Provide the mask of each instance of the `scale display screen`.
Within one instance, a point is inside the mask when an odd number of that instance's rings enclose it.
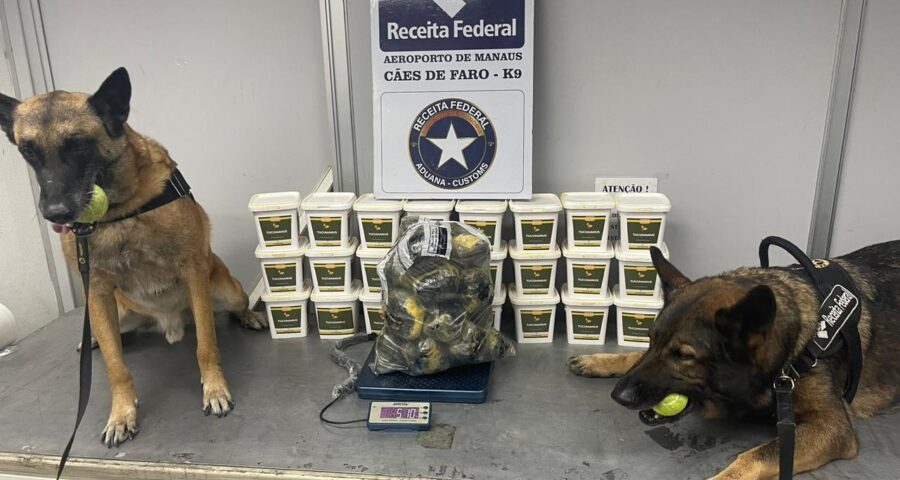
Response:
[[[428,430],[431,425],[431,404],[427,402],[384,402],[376,401],[371,403],[368,421],[368,427],[373,430]]]

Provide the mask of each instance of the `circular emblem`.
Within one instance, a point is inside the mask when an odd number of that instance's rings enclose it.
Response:
[[[828,267],[831,263],[827,260],[821,259],[814,259],[813,262],[815,268],[820,269]]]
[[[438,187],[451,190],[465,188],[472,185],[484,176],[494,161],[497,147],[496,135],[492,122],[484,111],[473,103],[466,100],[455,98],[448,98],[433,102],[424,108],[416,117],[412,125],[409,138],[409,150],[412,163],[417,172],[424,180]]]

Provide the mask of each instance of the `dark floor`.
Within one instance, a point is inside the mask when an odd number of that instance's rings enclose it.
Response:
[[[326,358],[330,343],[311,338],[273,341],[266,333],[250,332],[222,319],[218,325],[224,369],[237,403],[236,410],[225,419],[203,416],[193,334],[180,344],[170,347],[159,334],[135,333],[125,337],[126,360],[133,374],[140,401],[141,435],[117,449],[107,450],[99,441],[110,400],[99,352],[95,352],[94,393],[72,453],[78,457],[304,469],[335,472],[357,472],[458,479],[703,479],[715,474],[740,452],[774,435],[772,426],[737,425],[688,418],[670,426],[650,428],[640,423],[636,414],[616,406],[608,396],[614,381],[578,378],[566,372],[565,361],[570,355],[598,351],[596,347],[566,345],[563,327],[560,323],[554,345],[519,345],[519,357],[496,363],[489,402],[482,405],[439,404],[435,409],[435,422],[456,425],[455,441],[449,451],[419,448],[415,434],[369,432],[365,427],[337,428],[323,426],[316,417],[334,385],[345,373]],[[76,345],[82,316],[76,311],[22,341],[11,355],[0,357],[0,451],[59,455],[75,416],[77,379]],[[856,422],[861,444],[859,459],[833,463],[804,478],[888,479],[900,477],[900,414]],[[365,415],[367,402],[354,399],[338,404],[331,416],[353,418]],[[363,358],[370,346],[357,346],[351,351]]]

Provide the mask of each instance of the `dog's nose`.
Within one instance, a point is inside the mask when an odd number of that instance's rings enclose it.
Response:
[[[43,207],[43,216],[50,222],[58,224],[64,224],[73,220],[74,220],[74,211],[70,206],[60,202],[61,203],[48,204]]]
[[[619,381],[611,394],[612,399],[623,406],[631,408],[639,404],[638,395],[639,383],[631,380],[626,377]]]

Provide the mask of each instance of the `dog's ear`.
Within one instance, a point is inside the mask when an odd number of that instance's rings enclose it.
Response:
[[[128,72],[124,67],[120,67],[110,74],[95,93],[89,98],[88,102],[102,120],[110,136],[117,137],[122,134],[130,111],[131,84]]]
[[[0,94],[0,127],[5,132],[12,143],[15,143],[13,131],[13,115],[14,111],[20,102],[16,99],[2,94]]]
[[[671,291],[679,289],[691,283],[691,281],[666,259],[659,248],[652,246],[650,250],[651,259],[659,277],[663,284],[665,292],[668,295]]]
[[[774,293],[768,285],[758,285],[749,290],[741,300],[731,307],[721,309],[716,313],[715,320],[716,326],[720,332],[733,339],[746,339],[753,335],[766,333],[771,327],[775,318],[777,305]]]

